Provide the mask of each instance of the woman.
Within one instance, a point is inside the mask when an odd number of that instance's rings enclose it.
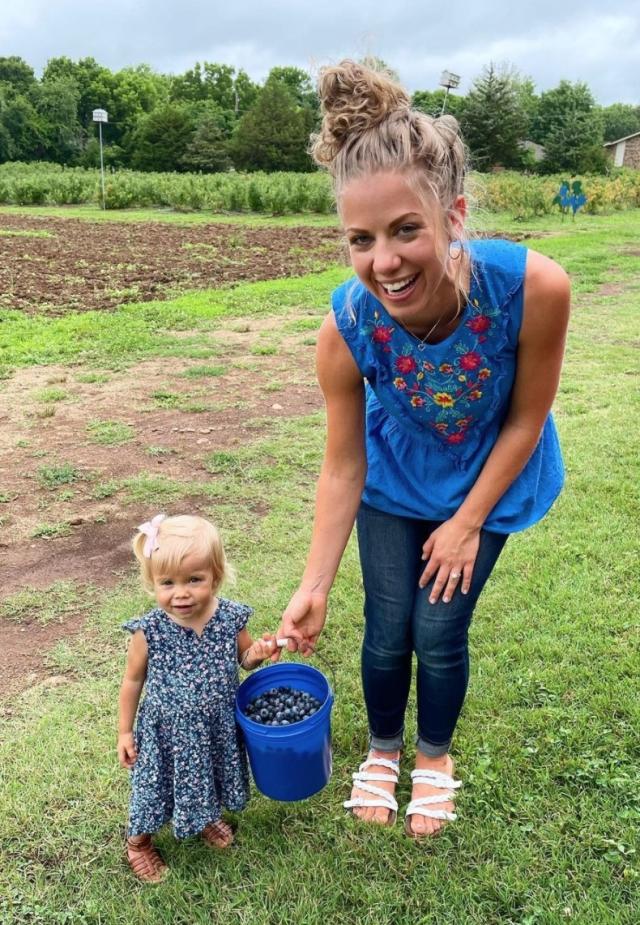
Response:
[[[508,242],[465,241],[464,148],[452,117],[434,119],[411,109],[406,92],[386,76],[350,61],[322,71],[319,84],[324,123],[311,148],[316,162],[329,168],[356,278],[337,289],[318,338],[317,370],[328,413],[326,451],[319,479],[313,535],[303,580],[283,615],[281,632],[291,637],[289,648],[308,652],[323,628],[329,592],[355,519],[365,594],[362,678],[370,732],[370,752],[356,775],[348,807],[361,819],[389,825],[397,818],[395,795],[414,651],[417,658],[417,748],[412,797],[404,823],[408,836],[419,838],[436,833],[446,821],[455,819],[453,765],[449,750],[468,684],[468,630],[475,604],[509,534],[534,524],[547,512],[562,487],[563,466],[550,410],[558,385],[569,313],[569,281],[563,270],[548,258]]]

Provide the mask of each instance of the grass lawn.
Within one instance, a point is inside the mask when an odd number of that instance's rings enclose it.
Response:
[[[177,844],[167,830],[157,840],[173,872],[164,884],[149,889],[135,882],[122,859],[128,782],[115,757],[117,699],[126,643],[119,623],[149,607],[131,571],[116,587],[93,596],[82,635],[58,644],[48,658],[61,683],[31,687],[0,718],[0,924],[11,925],[198,925],[208,923],[339,925],[557,925],[631,925],[638,921],[639,709],[638,459],[637,326],[640,290],[637,271],[640,210],[619,215],[533,222],[532,233],[553,232],[532,242],[532,247],[558,259],[572,275],[575,298],[564,374],[555,409],[567,466],[567,487],[549,516],[534,528],[511,538],[479,605],[472,629],[470,690],[454,743],[457,774],[465,781],[457,802],[459,819],[434,841],[414,844],[404,836],[400,818],[394,829],[360,826],[340,808],[367,744],[359,676],[362,601],[355,545],[350,543],[333,592],[320,652],[335,666],[336,700],[333,712],[334,771],[326,790],[306,802],[280,805],[256,794],[238,821],[237,845],[217,854],[191,839]],[[301,573],[309,537],[314,483],[322,453],[323,417],[314,414],[276,422],[265,439],[209,456],[210,511],[220,524],[239,577],[228,595],[255,605],[254,632],[273,629]],[[93,368],[122,368],[150,356],[189,356],[201,333],[255,315],[278,314],[285,321],[302,307],[321,319],[330,290],[346,273],[337,269],[295,280],[254,284],[97,313],[51,318],[2,312],[0,359],[7,377],[0,386],[10,390],[12,370],[26,365],[70,364],[88,376]],[[407,752],[398,794],[401,809],[409,800],[414,714],[409,711]],[[42,478],[62,480],[59,470],[43,470]],[[54,591],[62,605],[68,596],[59,583]]]

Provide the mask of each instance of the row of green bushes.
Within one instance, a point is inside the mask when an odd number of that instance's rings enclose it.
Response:
[[[253,212],[279,215],[302,212],[329,213],[335,209],[329,179],[325,173],[225,173],[203,174],[154,173],[119,170],[105,175],[106,205],[108,209],[164,207],[182,211]],[[94,169],[68,168],[48,163],[23,164],[7,163],[0,166],[0,203],[14,205],[65,205],[101,202],[100,173]],[[558,208],[553,202],[562,178],[529,176],[511,171],[490,175],[470,175],[470,186],[479,209],[491,212],[506,211],[514,217],[523,219],[550,213]],[[587,196],[586,213],[611,212],[640,206],[640,171],[620,169],[607,176],[582,177],[583,190]]]
[[[126,170],[105,173],[105,202],[108,209],[166,207],[180,211],[253,212],[279,215],[300,212],[330,213],[333,209],[333,199],[328,178],[321,173],[257,173],[245,174],[233,172],[206,174],[137,172]],[[65,205],[103,202],[99,171],[85,168],[68,168],[48,163],[24,164],[12,163],[0,165],[0,203],[20,205]]]

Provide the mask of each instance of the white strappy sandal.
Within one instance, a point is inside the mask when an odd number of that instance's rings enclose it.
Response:
[[[354,785],[359,789],[371,794],[374,798],[356,797],[343,802],[344,809],[350,809],[357,807],[375,808],[376,807],[389,809],[389,816],[386,823],[379,823],[385,825],[393,825],[397,817],[398,804],[393,794],[382,788],[369,783],[369,781],[387,781],[397,784],[399,771],[399,759],[395,760],[376,757],[366,760],[360,765],[358,771],[352,774]],[[381,766],[388,769],[393,773],[387,774],[379,772],[373,773],[366,770],[372,766]]]
[[[432,809],[426,808],[432,805],[454,800],[455,795],[454,791],[462,786],[462,782],[446,774],[437,771],[426,769],[417,769],[411,772],[412,783],[426,784],[447,792],[419,798],[410,802],[407,808],[405,816],[405,832],[410,838],[418,839],[431,836],[426,833],[414,833],[410,826],[410,815],[418,814],[429,818],[448,821],[455,821],[457,817],[456,813],[441,809]]]

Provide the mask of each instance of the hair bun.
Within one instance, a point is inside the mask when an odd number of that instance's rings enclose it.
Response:
[[[313,138],[311,151],[316,163],[329,166],[349,137],[358,136],[385,120],[392,112],[410,110],[410,99],[407,93],[387,72],[377,71],[346,58],[336,66],[321,68],[318,84],[318,90],[323,112],[323,122],[319,133]]]
[[[434,127],[446,145],[451,148],[461,137],[459,123],[452,115],[446,114],[435,118],[433,123]]]

